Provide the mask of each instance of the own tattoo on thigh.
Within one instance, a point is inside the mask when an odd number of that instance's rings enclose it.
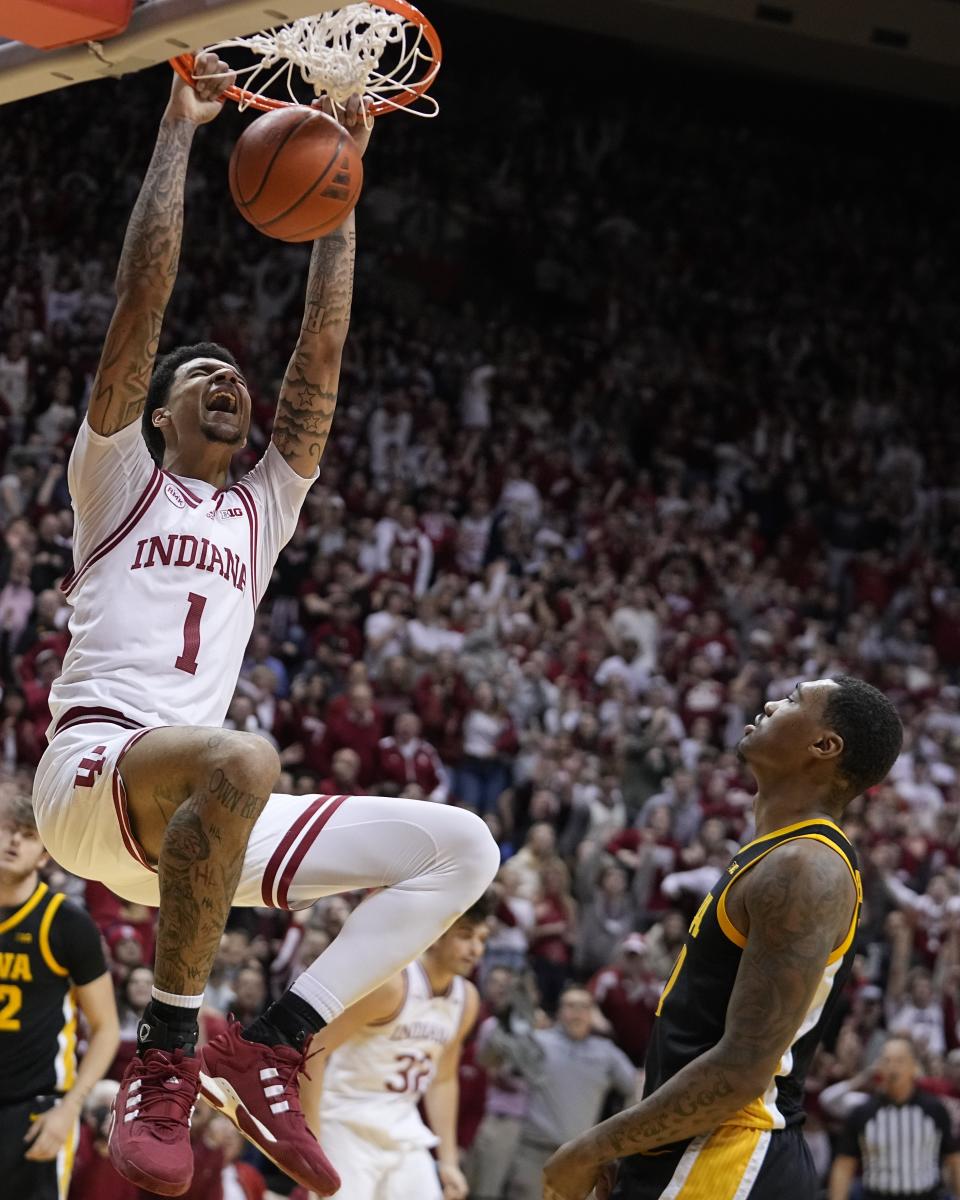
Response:
[[[223,807],[245,819],[255,819],[259,814],[267,798],[251,792],[242,790],[230,782],[222,770],[218,768],[211,773],[208,787],[211,794],[217,797]]]

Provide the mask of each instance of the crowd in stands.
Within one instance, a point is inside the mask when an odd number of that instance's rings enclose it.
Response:
[[[279,559],[227,721],[272,740],[282,756],[281,791],[401,795],[469,807],[482,815],[503,847],[496,920],[479,978],[488,1016],[522,1003],[548,1024],[567,980],[585,982],[595,999],[594,1025],[641,1067],[660,989],[699,902],[752,828],[752,784],[735,753],[745,722],[800,681],[847,671],[875,683],[897,703],[906,727],[905,748],[888,781],[850,805],[844,827],[859,851],[866,895],[857,964],[842,1011],[809,1080],[807,1136],[825,1178],[851,1095],[867,1094],[886,1030],[912,1034],[926,1080],[960,1120],[960,410],[954,396],[960,357],[960,196],[951,157],[903,142],[895,165],[854,119],[815,139],[793,117],[753,116],[748,101],[712,107],[707,84],[641,87],[628,106],[602,88],[558,104],[547,87],[518,89],[507,66],[478,123],[470,94],[449,71],[437,123],[385,119],[373,137],[359,219],[357,294],[334,431],[297,532]],[[68,607],[56,586],[71,564],[71,514],[64,470],[112,308],[111,280],[123,228],[141,179],[166,80],[159,75],[86,88],[82,105],[55,95],[17,105],[0,148],[0,765],[28,778],[44,747],[48,693],[67,644]],[[232,112],[199,136],[189,182],[183,261],[162,347],[211,337],[235,352],[255,388],[249,466],[266,445],[275,395],[300,322],[306,251],[266,241],[248,229],[228,201],[225,165],[243,118]],[[231,1011],[250,1017],[335,935],[355,897],[326,900],[292,924],[287,914],[235,910],[205,1000],[208,1029]],[[126,1041],[112,1075],[119,1077],[150,989],[153,919],[98,887],[66,879],[101,923],[115,973]],[[463,1069],[462,1137],[465,1151],[505,1084],[468,1053]],[[234,1164],[241,1148],[218,1118],[196,1134],[216,1160]],[[244,1163],[222,1186],[224,1199],[259,1193]],[[90,1159],[78,1167],[73,1200],[121,1196],[83,1183]]]

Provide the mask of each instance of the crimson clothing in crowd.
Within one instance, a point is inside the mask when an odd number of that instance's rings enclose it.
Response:
[[[410,784],[416,784],[426,797],[445,802],[449,791],[446,771],[437,752],[431,744],[418,738],[412,740],[401,746],[393,736],[380,740],[379,750],[380,778],[395,783],[402,793]]]
[[[366,788],[376,780],[379,761],[379,746],[383,733],[383,722],[379,711],[374,709],[366,720],[359,720],[354,710],[348,706],[344,711],[329,715],[320,755],[328,770],[335,751],[342,748],[352,748],[360,757],[360,768],[358,774],[358,783]]]
[[[107,1155],[105,1138],[96,1146],[93,1133],[87,1124],[81,1123],[79,1141],[68,1195],[70,1200],[139,1200],[143,1194],[137,1186],[124,1180],[113,1167]]]
[[[184,1200],[223,1200],[222,1174],[224,1163],[224,1157],[222,1149],[209,1147],[201,1136],[193,1135],[192,1140],[194,1156],[194,1172],[191,1186],[184,1194]],[[153,1194],[145,1191],[141,1193],[143,1200],[153,1200]]]
[[[472,696],[466,681],[459,673],[445,676],[436,675],[428,671],[420,676],[413,690],[413,711],[419,715],[424,733],[445,762],[457,762],[462,754],[462,727],[464,716],[472,704]]]
[[[262,1174],[248,1162],[238,1161],[224,1169],[222,1178],[231,1174],[242,1189],[244,1200],[264,1200],[266,1193],[266,1185]]]
[[[136,938],[142,947],[143,961],[148,964],[153,961],[155,946],[157,911],[140,905],[129,905],[118,897],[104,885],[96,881],[86,881],[84,892],[84,903],[90,916],[101,930],[107,932],[120,925],[133,926]]]
[[[354,661],[362,657],[363,644],[361,633],[355,625],[349,623],[339,624],[335,621],[327,621],[317,626],[310,636],[310,647],[314,654],[320,645],[327,645],[338,655],[349,661]]]
[[[639,980],[631,980],[618,966],[609,966],[596,973],[588,985],[602,1013],[611,1024],[615,1041],[635,1065],[642,1066],[645,1058],[662,984],[653,974]]]
[[[533,938],[530,945],[530,955],[557,964],[567,964],[571,961],[572,952],[569,938],[573,931],[573,920],[571,912],[566,903],[559,897],[548,894],[536,904],[536,925],[551,925],[563,922],[565,929],[563,933],[554,933]]]
[[[462,1048],[458,1070],[459,1090],[459,1103],[457,1117],[457,1145],[466,1150],[473,1144],[485,1111],[487,1088],[487,1071],[476,1062],[477,1032],[489,1013],[487,1006],[483,1004],[474,1028]]]

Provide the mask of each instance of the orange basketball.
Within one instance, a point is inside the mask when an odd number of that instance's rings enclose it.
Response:
[[[339,123],[321,111],[302,105],[267,112],[248,126],[234,147],[229,166],[229,185],[234,200],[243,217],[265,235],[289,242],[303,242],[327,235],[343,222],[357,202],[363,182],[362,160],[352,137]]]

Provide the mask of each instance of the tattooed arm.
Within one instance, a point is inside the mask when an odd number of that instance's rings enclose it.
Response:
[[[184,184],[191,145],[197,126],[215,118],[223,106],[216,98],[233,80],[229,67],[210,52],[198,54],[195,69],[198,78],[196,91],[175,74],[170,98],[160,126],[154,152],[127,228],[116,278],[117,304],[109,327],[91,394],[87,420],[94,431],[108,437],[140,418],[153,369],[164,313],[176,279],[182,233]],[[226,71],[227,77],[211,77]]]
[[[342,353],[349,327],[353,290],[356,237],[354,213],[331,234],[314,242],[310,263],[304,315],[299,337],[282,383],[272,435],[274,445],[292,469],[305,478],[313,477],[325,448],[336,405]],[[358,97],[352,98],[341,118],[363,154],[369,139],[371,125],[364,125]]]
[[[830,955],[847,934],[856,902],[855,884],[847,867],[836,853],[813,840],[797,840],[769,854],[744,877],[742,898],[748,925],[746,944],[727,1010],[725,1030],[718,1044],[682,1069],[648,1098],[596,1127],[559,1150],[547,1166],[545,1200],[584,1200],[608,1164],[623,1156],[642,1153],[712,1131],[766,1091],[785,1051],[789,1048],[814,999]]]

